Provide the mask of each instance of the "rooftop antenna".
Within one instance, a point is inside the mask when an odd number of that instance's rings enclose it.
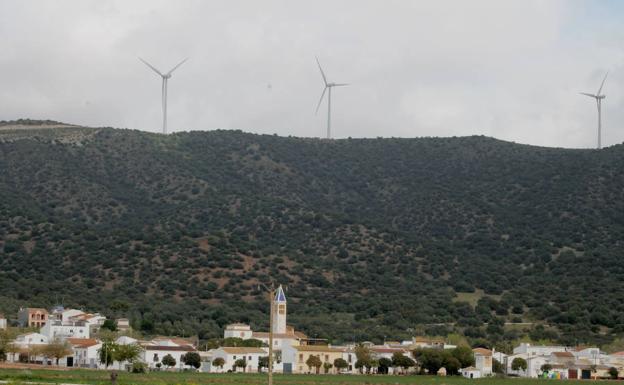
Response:
[[[327,139],[331,139],[331,92],[333,87],[346,86],[350,84],[344,83],[340,83],[328,82],[323,70],[317,57],[316,59],[317,63],[323,79],[325,86],[318,103],[315,114],[316,112],[317,114],[324,97],[327,90],[328,96],[328,108],[327,129]]]
[[[163,119],[163,134],[167,134],[167,87],[168,79],[171,78],[171,74],[179,67],[189,59],[187,58],[183,60],[175,66],[168,72],[164,74],[157,69],[149,63],[143,59],[139,57],[141,61],[155,72],[162,77],[162,97]]]
[[[607,72],[596,94],[584,93],[585,92],[579,93],[593,98],[596,100],[598,113],[598,123],[597,144],[597,148],[601,150],[601,104],[602,100],[607,96],[602,94],[601,93],[602,89],[609,73]]]

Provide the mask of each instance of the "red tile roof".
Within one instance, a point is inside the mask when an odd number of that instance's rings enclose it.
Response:
[[[79,347],[88,347],[96,345],[99,343],[96,339],[90,338],[67,338],[67,341],[72,345]]]
[[[191,346],[187,345],[179,346],[173,346],[151,345],[146,345],[142,347],[146,350],[150,350],[171,351],[196,351],[194,350],[196,349]]]
[[[484,348],[477,348],[473,349],[473,351],[474,353],[479,354],[483,356],[490,356],[492,355],[492,351]]]

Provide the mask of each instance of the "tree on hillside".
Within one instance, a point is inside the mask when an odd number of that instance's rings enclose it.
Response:
[[[37,356],[41,355],[44,351],[44,345],[29,345],[26,349],[27,362],[33,362],[36,358]]]
[[[404,372],[411,367],[415,366],[415,362],[410,358],[404,355],[404,354],[400,352],[397,352],[393,353],[391,362],[393,367],[398,367],[402,368]]]
[[[442,366],[446,368],[447,374],[448,375],[456,375],[462,367],[460,361],[456,358],[450,354],[445,354]]]
[[[513,371],[520,371],[520,370],[524,371],[528,368],[527,362],[524,358],[517,357],[513,359],[511,367]]]
[[[339,372],[342,370],[347,368],[348,366],[348,365],[347,361],[342,358],[336,358],[333,364],[334,366],[337,370]]]
[[[201,365],[201,359],[200,355],[196,352],[188,352],[182,356],[181,360],[185,365],[193,367],[197,370]]]
[[[229,337],[223,339],[221,346],[232,347],[262,347],[266,345],[260,340],[251,338],[249,339],[244,339],[237,337]]]
[[[9,362],[14,362],[16,358],[16,355],[20,353],[21,349],[19,346],[13,343],[9,343],[4,347],[5,352],[9,358]]]
[[[212,365],[221,369],[222,370],[225,363],[225,360],[219,356],[212,361]]]
[[[237,359],[234,363],[234,369],[238,368],[239,367],[243,369],[243,372],[246,372],[246,368],[247,366],[245,357],[240,359]]]
[[[332,364],[328,362],[324,362],[322,366],[323,366],[324,372],[326,375],[329,371],[333,366]]]
[[[543,364],[542,366],[541,364],[540,370],[543,372],[550,372],[548,371],[552,370],[552,365],[548,364]]]
[[[315,355],[310,355],[306,361],[306,365],[307,365],[310,371],[311,371],[314,366],[317,375],[318,373],[319,375],[319,370],[322,364],[322,362],[319,356]]]
[[[174,357],[170,354],[166,354],[161,360],[162,364],[170,368],[175,366],[177,362],[176,361]]]
[[[113,357],[115,361],[122,363],[126,362],[133,363],[139,358],[143,349],[138,344],[134,344],[120,345],[118,343],[113,351]]]
[[[608,371],[609,374],[612,379],[617,379],[619,374],[619,373],[618,369],[614,367],[610,367]]]
[[[106,319],[103,323],[101,327],[102,329],[106,329],[115,332],[113,331],[117,331],[117,324],[114,320],[110,319]]]
[[[101,346],[98,350],[98,358],[100,363],[105,365],[105,367],[112,365],[115,360],[114,355],[118,345],[112,341],[103,341]]]
[[[362,372],[362,369],[366,368],[366,371],[369,372],[371,367],[373,367],[374,361],[372,353],[370,349],[364,345],[358,344],[355,348],[356,362],[354,366]]]
[[[50,343],[43,348],[42,352],[46,357],[55,358],[57,367],[59,364],[59,360],[64,357],[71,355],[73,351],[70,345],[67,341],[61,341],[57,339]]]
[[[267,368],[268,370],[269,362],[269,357],[267,356],[263,356],[258,358],[258,369],[259,373],[263,368]]]
[[[388,374],[388,370],[392,365],[393,367],[392,360],[390,359],[385,357],[381,357],[378,361],[378,366],[377,373],[380,374]]]
[[[472,349],[467,346],[459,346],[456,348],[451,350],[451,355],[456,358],[459,362],[460,369],[474,365],[474,355]]]
[[[419,364],[421,368],[426,370],[430,374],[436,374],[441,367],[443,366],[444,362],[444,353],[442,350],[434,349],[416,349],[412,353],[416,360]]]
[[[505,373],[505,369],[502,363],[495,359],[493,359],[492,362],[492,369],[494,373],[499,374],[503,374]]]

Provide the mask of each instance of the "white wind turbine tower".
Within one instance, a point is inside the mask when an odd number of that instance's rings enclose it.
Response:
[[[189,59],[187,58],[185,59],[172,68],[170,71],[164,74],[157,69],[146,61],[139,57],[142,62],[162,77],[162,97],[163,119],[163,134],[167,134],[167,86],[168,80],[171,76],[172,72],[174,71]]]
[[[323,99],[326,91],[328,91],[328,107],[327,130],[327,139],[331,139],[331,92],[333,87],[346,86],[350,84],[344,83],[336,83],[330,82],[329,84],[317,57],[316,60],[320,70],[325,86],[316,109],[317,114]]]
[[[596,94],[584,93],[580,93],[593,98],[596,100],[598,113],[598,125],[597,144],[597,148],[600,149],[601,147],[601,106],[602,98],[603,100],[607,95],[602,95],[601,92],[609,72],[607,72]]]

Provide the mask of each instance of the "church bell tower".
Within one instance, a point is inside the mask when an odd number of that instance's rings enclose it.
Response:
[[[286,325],[287,303],[285,295],[281,284],[276,291],[275,297],[273,300],[273,316],[272,323],[273,333],[279,333],[283,334],[286,333]]]

